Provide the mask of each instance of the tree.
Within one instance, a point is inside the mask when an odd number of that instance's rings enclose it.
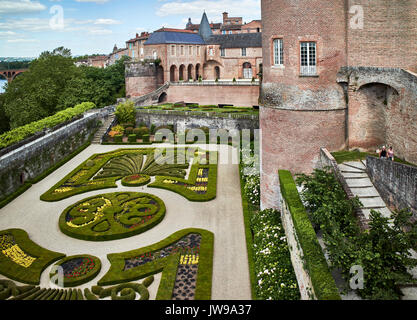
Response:
[[[10,127],[15,128],[31,122],[36,121],[53,114],[59,110],[58,103],[59,97],[65,90],[70,80],[81,76],[81,73],[74,64],[68,49],[58,48],[52,52],[45,52],[41,54],[39,58],[33,61],[30,65],[28,71],[18,77],[8,86],[4,95],[4,106],[5,112],[10,120]]]
[[[9,130],[10,130],[9,121],[9,119],[5,113],[4,108],[4,96],[0,94],[0,134],[1,134]]]
[[[127,101],[127,102],[119,104],[116,109],[115,114],[119,123],[123,124],[128,123],[134,124],[135,123],[135,119],[136,111],[134,104],[132,101]]]

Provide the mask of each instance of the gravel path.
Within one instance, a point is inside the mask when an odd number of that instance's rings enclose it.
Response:
[[[57,202],[49,203],[41,201],[39,197],[72,170],[94,153],[102,153],[121,148],[137,148],[141,146],[114,146],[92,145],[70,161],[40,182],[32,187],[0,211],[0,230],[12,228],[20,228],[28,232],[31,239],[42,247],[54,251],[65,253],[66,255],[89,254],[99,257],[102,263],[102,269],[100,273],[92,282],[79,287],[83,289],[91,287],[108,271],[110,264],[106,257],[107,254],[127,251],[150,245],[160,241],[177,231],[186,228],[194,227],[209,230],[215,234],[214,260],[212,291],[212,300],[251,300],[249,274],[241,199],[239,173],[237,164],[223,164],[228,152],[236,154],[236,150],[226,146],[210,146],[211,150],[220,148],[220,163],[218,169],[217,198],[211,202],[196,203],[190,202],[178,194],[166,190],[143,187],[131,188],[122,186],[118,182],[118,188],[98,190],[82,194]],[[134,191],[151,193],[161,198],[165,203],[167,210],[164,220],[154,228],[142,234],[125,239],[106,242],[92,242],[73,239],[60,232],[58,225],[59,216],[65,208],[74,203],[88,197],[99,194],[120,191]],[[43,273],[41,279],[41,287],[54,287],[49,282],[49,267]],[[151,298],[155,297],[160,278],[159,274],[150,288]]]

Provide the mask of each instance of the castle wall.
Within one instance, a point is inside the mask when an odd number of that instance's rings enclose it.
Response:
[[[57,130],[47,134],[16,149],[0,157],[0,200],[13,193],[27,181],[36,178],[63,159],[79,148],[88,141],[96,131],[97,126],[97,122],[108,116],[113,107],[101,109],[95,112],[86,114],[82,119],[73,122]]]
[[[304,1],[282,1],[262,0],[263,40],[263,79],[260,102],[260,125],[262,132],[261,193],[262,208],[278,207],[279,186],[276,172],[280,169],[286,169],[296,173],[310,173],[318,163],[320,146],[334,150],[344,148],[346,140],[346,113],[347,107],[343,87],[336,82],[337,71],[347,62],[346,52],[345,1],[341,0],[333,1],[322,0]],[[303,41],[316,42],[316,50],[317,74],[313,76],[303,76],[300,67],[300,46]],[[274,65],[274,56],[273,43],[274,39],[283,39],[284,62],[282,66]]]
[[[251,84],[244,85],[240,84],[214,84],[210,85],[206,84],[197,84],[199,83],[191,84],[184,83],[182,84],[171,84],[167,92],[168,98],[167,102],[171,102],[173,103],[181,101],[192,103],[198,103],[201,105],[207,105],[230,104],[236,106],[253,106],[258,105],[259,89],[259,85]]]
[[[158,72],[158,68],[154,65],[138,63],[127,63],[126,66],[125,76],[126,90],[126,98],[139,97],[154,91],[158,88],[159,83]]]
[[[388,67],[402,68],[417,72],[417,1],[413,0],[391,1],[393,0],[348,0],[348,9],[353,13],[349,13],[348,29],[348,66],[365,66]],[[363,11],[363,28],[361,28],[356,19],[361,13],[354,6],[360,6]]]

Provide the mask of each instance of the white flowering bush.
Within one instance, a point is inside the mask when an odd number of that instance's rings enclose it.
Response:
[[[260,176],[258,175],[254,175],[246,178],[244,188],[245,193],[249,202],[253,205],[258,206],[260,203]]]
[[[281,222],[280,214],[277,210],[268,209],[253,215],[251,221],[251,226],[254,237],[253,243],[255,271],[257,283],[256,292],[258,299],[265,300],[300,300],[300,295],[296,278],[290,257],[290,254],[286,238],[284,229]]]

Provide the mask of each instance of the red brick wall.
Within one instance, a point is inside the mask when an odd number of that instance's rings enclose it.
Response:
[[[346,110],[324,111],[304,111],[282,110],[261,107],[260,114],[260,127],[262,131],[261,151],[262,155],[261,172],[261,199],[263,208],[278,207],[279,196],[278,192],[279,186],[277,175],[279,169],[291,170],[294,173],[309,173],[316,165],[319,160],[319,151],[321,147],[325,147],[331,150],[337,150],[343,148],[345,144],[345,128]]]
[[[417,71],[417,1],[415,0],[348,0],[349,8],[354,5],[360,5],[363,9],[363,29],[355,29],[350,27],[350,19],[354,18],[355,14],[349,13],[348,44],[349,59],[348,62],[350,66],[362,66],[395,67],[407,69],[413,71]]]
[[[183,101],[193,103],[198,103],[202,105],[232,104],[236,106],[251,106],[258,105],[259,90],[259,86],[225,85],[171,85],[168,90],[168,101],[173,103]]]

